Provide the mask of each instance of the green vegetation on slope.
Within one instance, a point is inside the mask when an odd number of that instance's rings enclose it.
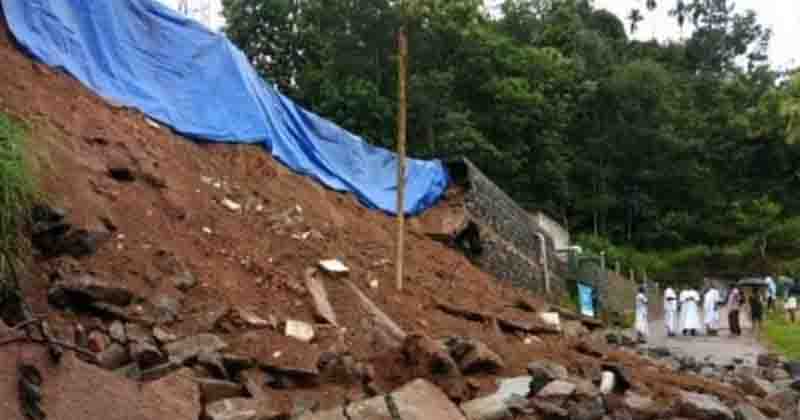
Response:
[[[609,239],[636,267],[649,268],[653,275],[670,272],[670,267],[696,270],[707,265],[711,269],[766,271],[800,267],[800,244],[788,232],[800,231],[800,174],[795,166],[800,157],[800,77],[771,68],[766,53],[771,34],[751,11],[735,9],[730,1],[648,1],[646,7],[676,7],[674,15],[686,29],[687,39],[677,42],[638,41],[627,36],[644,15],[638,12],[622,18],[593,6],[589,0],[504,0],[498,13],[488,14],[482,0],[429,0],[401,12],[393,0],[223,0],[227,35],[246,52],[262,75],[291,97],[372,142],[392,147],[397,94],[395,30],[404,19],[410,36],[409,151],[419,157],[467,156],[524,207],[546,210],[573,231]]]
[[[19,238],[20,229],[30,208],[35,192],[35,184],[29,167],[26,162],[24,153],[26,133],[22,127],[6,115],[0,113],[0,272],[5,273],[11,262],[7,258],[18,258],[21,248],[21,242]]]

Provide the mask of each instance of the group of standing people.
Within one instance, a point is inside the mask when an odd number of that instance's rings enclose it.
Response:
[[[702,294],[693,288],[688,288],[677,293],[671,286],[666,289],[664,295],[664,319],[667,335],[673,337],[679,334],[686,336],[696,336],[703,328],[707,335],[717,335],[720,327],[720,310],[727,305],[729,326],[732,335],[741,336],[740,311],[744,303],[744,296],[738,288],[733,288],[729,294],[727,300],[723,300],[719,290],[712,285],[705,290]],[[644,288],[640,288],[636,298],[636,316],[635,329],[640,341],[646,341],[649,334],[648,325],[648,299]],[[754,328],[758,327],[763,316],[763,306],[759,293],[754,293],[750,300],[750,310],[753,320]]]
[[[664,296],[665,323],[668,336],[675,336],[679,331],[684,335],[696,336],[704,324],[707,334],[716,335],[719,328],[720,312],[722,301],[719,291],[713,285],[701,295],[696,289],[691,288],[683,290],[678,294],[670,287],[666,289]],[[701,308],[704,315],[701,323]]]

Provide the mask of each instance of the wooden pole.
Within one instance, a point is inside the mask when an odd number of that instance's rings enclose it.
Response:
[[[403,290],[404,250],[404,234],[405,216],[404,205],[405,183],[405,167],[407,119],[407,63],[408,47],[405,26],[401,26],[398,32],[397,39],[399,52],[398,57],[398,102],[397,129],[397,153],[398,157],[397,186],[397,217],[398,225],[396,251],[396,286],[398,290]]]

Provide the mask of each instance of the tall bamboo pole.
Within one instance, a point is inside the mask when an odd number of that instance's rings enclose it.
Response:
[[[397,186],[397,216],[398,224],[396,250],[396,286],[398,290],[403,290],[404,264],[404,242],[405,208],[404,204],[405,186],[405,165],[407,126],[407,64],[408,46],[405,25],[399,28],[397,36],[398,48],[398,103],[397,126],[397,153],[398,157]]]

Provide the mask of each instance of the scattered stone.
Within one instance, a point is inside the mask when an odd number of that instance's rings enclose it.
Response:
[[[77,346],[81,348],[88,348],[88,335],[85,328],[82,324],[79,323],[75,325],[74,334],[74,341]]]
[[[767,369],[767,370],[764,376],[770,381],[775,382],[792,379],[791,376],[787,370],[779,368],[775,368],[771,369]]]
[[[180,302],[173,297],[165,294],[162,294],[155,297],[152,301],[153,308],[155,309],[155,314],[156,322],[160,324],[167,324],[175,322],[178,318],[181,306]]]
[[[163,362],[164,362],[164,356],[155,344],[149,341],[135,341],[130,344],[129,349],[131,358],[136,361],[139,367],[144,370],[155,366]]]
[[[227,198],[224,198],[221,202],[222,205],[231,211],[235,212],[239,212],[242,208],[241,204],[235,202]]]
[[[693,418],[703,418],[723,420],[734,420],[734,413],[727,407],[722,404],[716,397],[708,394],[700,394],[689,392],[681,391],[680,406],[681,414]]]
[[[311,296],[313,301],[317,317],[322,319],[334,326],[338,326],[335,312],[329,300],[323,279],[315,275],[317,271],[314,269],[308,269],[305,273],[305,285]]]
[[[345,416],[350,419],[388,419],[397,418],[407,420],[464,420],[463,416],[458,409],[439,388],[422,379],[417,379],[396,390],[387,396],[381,396],[356,402],[345,407]],[[316,417],[312,416],[311,419],[334,418],[336,417]],[[390,409],[389,404],[395,406]]]
[[[116,320],[111,323],[109,329],[109,333],[111,337],[115,342],[123,344],[127,343],[127,336],[124,324],[120,320]]]
[[[182,368],[182,365],[171,361],[166,362],[146,370],[142,370],[140,376],[140,380],[145,381],[150,381],[157,380],[166,376]]]
[[[544,323],[553,327],[558,330],[560,330],[560,315],[556,312],[547,312],[543,313],[538,314]]]
[[[421,367],[426,372],[418,372],[423,376],[427,374],[440,375],[451,375],[459,372],[458,366],[445,347],[438,342],[420,334],[415,334],[409,336],[405,341],[403,347],[403,353],[410,366]]]
[[[666,347],[655,347],[648,350],[651,356],[658,358],[666,358],[671,357],[672,353],[670,349]]]
[[[128,351],[121,343],[112,343],[102,352],[97,357],[98,364],[105,369],[112,370],[118,369],[128,364],[132,360]]]
[[[606,413],[606,410],[603,403],[603,400],[599,398],[584,399],[579,403],[571,405],[568,410],[568,418],[571,420],[601,420]]]
[[[778,355],[771,353],[766,354],[759,354],[757,358],[757,363],[759,367],[769,368],[773,368],[777,367],[780,363],[780,359]]]
[[[263,386],[266,382],[266,376],[264,372],[256,368],[255,368],[245,370],[240,373],[240,380],[251,397],[259,399],[266,398],[266,393],[263,388]]]
[[[183,292],[186,292],[195,287],[198,283],[196,278],[193,273],[187,271],[183,271],[183,272],[176,274],[171,277],[171,281],[175,288]]]
[[[181,364],[188,360],[197,356],[201,353],[213,353],[225,349],[228,345],[223,340],[216,336],[211,334],[200,334],[167,344],[165,348],[171,360]]]
[[[107,348],[109,344],[109,340],[107,336],[103,333],[99,331],[95,330],[89,334],[88,339],[88,347],[92,352],[97,353],[101,353]]]
[[[618,393],[623,394],[632,387],[632,377],[628,368],[618,364],[604,364],[603,367],[604,371],[609,371],[613,373],[615,377],[615,382],[614,386],[613,391]]]
[[[80,229],[71,232],[65,236],[61,242],[59,253],[69,255],[75,258],[79,258],[89,256],[95,254],[102,245],[111,239],[112,234],[107,231],[91,231],[84,229]]]
[[[566,321],[562,323],[562,330],[565,336],[569,338],[575,338],[584,336],[589,334],[589,330],[581,321]]]
[[[239,397],[243,397],[244,391],[243,386],[236,383],[222,380],[203,378],[199,378],[195,380],[199,386],[202,397],[205,404],[210,404],[220,400]]]
[[[233,398],[217,401],[205,406],[205,415],[208,420],[267,420],[279,418],[282,413],[275,410],[267,400],[260,400],[244,398]]]
[[[296,339],[302,341],[309,342],[313,339],[315,334],[313,326],[307,323],[301,321],[293,320],[287,320],[285,324],[285,335]]]
[[[627,392],[624,398],[624,405],[630,412],[635,419],[647,419],[658,418],[659,409],[651,398],[645,397],[632,392]]]
[[[225,353],[221,355],[223,364],[228,372],[233,373],[238,373],[256,366],[256,363],[254,359],[250,357],[237,354]]]
[[[575,395],[579,400],[590,399],[594,399],[601,396],[601,394],[597,386],[594,385],[591,381],[587,380],[577,379],[570,380],[576,385]]]
[[[543,415],[547,419],[555,418],[560,419],[569,419],[569,413],[566,409],[562,408],[562,404],[556,404],[536,398],[531,401],[531,405],[535,408],[537,412]]]
[[[736,420],[767,420],[767,417],[762,414],[758,409],[749,404],[740,404],[735,408],[736,416]]]
[[[176,335],[160,327],[153,327],[152,333],[155,339],[163,346],[169,343],[176,341],[178,338]]]
[[[253,313],[240,307],[237,311],[240,319],[248,325],[255,328],[264,328],[269,327],[269,322],[259,317]]]
[[[523,377],[511,378],[500,381],[498,390],[494,394],[466,402],[461,405],[461,409],[469,420],[501,420],[507,418],[511,415],[512,402],[519,398],[526,399],[530,391],[530,387],[531,377],[525,376]]]
[[[527,372],[536,380],[542,379],[547,382],[555,380],[562,380],[568,378],[569,374],[565,367],[549,360],[539,360],[528,363]]]
[[[226,379],[230,379],[231,377],[223,362],[222,355],[216,352],[202,352],[197,355],[197,365],[204,367],[214,377]]]
[[[78,276],[59,281],[51,287],[48,293],[48,298],[52,304],[62,307],[69,305],[75,305],[86,304],[92,302],[101,302],[108,303],[119,306],[126,306],[131,302],[134,296],[131,291],[123,287],[113,286],[89,274],[84,274]]]
[[[753,376],[739,376],[739,387],[747,394],[756,396],[760,398],[763,398],[776,392],[774,385],[767,381]]]
[[[562,401],[567,399],[575,393],[576,385],[570,382],[560,380],[556,380],[549,383],[536,394],[537,398],[548,400]]]
[[[505,365],[501,357],[482,342],[474,339],[458,337],[452,337],[442,340],[443,344],[448,350],[451,356],[457,363],[463,374],[470,374],[483,372],[494,373],[504,368]]]

